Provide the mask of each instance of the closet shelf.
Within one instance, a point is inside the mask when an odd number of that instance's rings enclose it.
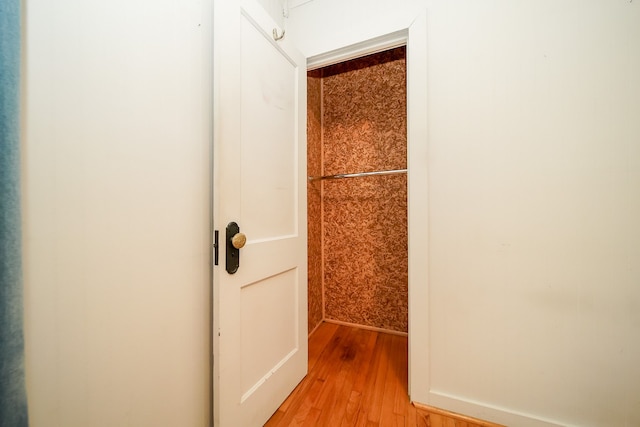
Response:
[[[407,169],[398,169],[396,170],[390,170],[378,171],[355,173],[339,174],[323,176],[318,176],[314,177],[312,176],[308,177],[309,181],[321,180],[334,179],[353,178],[360,177],[378,175],[387,175],[407,173]]]

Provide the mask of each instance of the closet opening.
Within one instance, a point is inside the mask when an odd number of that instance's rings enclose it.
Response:
[[[308,329],[310,336],[324,321],[406,337],[408,332],[408,259],[407,184],[407,98],[406,45],[390,49],[309,71],[307,91],[308,231]]]

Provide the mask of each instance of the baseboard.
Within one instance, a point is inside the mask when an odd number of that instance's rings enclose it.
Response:
[[[331,319],[324,318],[322,322],[332,323],[352,327],[384,333],[402,336],[406,337],[409,335],[405,332],[403,332],[374,327],[365,325],[363,325]]]
[[[493,420],[484,424],[477,423],[483,426],[491,427],[500,426],[535,427],[560,427],[568,425],[555,420],[548,419],[503,407],[499,407],[480,402],[474,401],[458,396],[443,392],[432,390],[428,396],[428,404],[417,402],[413,402],[416,407],[428,409],[430,408],[437,409],[453,414],[469,414],[469,417],[477,418],[479,420]]]
[[[506,426],[468,416],[460,414],[439,408],[414,402],[411,403],[417,408],[424,410],[428,412],[437,414],[442,415],[446,417],[455,419],[465,423],[470,423],[478,425],[482,427],[506,427]]]

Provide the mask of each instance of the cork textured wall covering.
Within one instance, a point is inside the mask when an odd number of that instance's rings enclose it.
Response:
[[[320,181],[308,181],[307,187],[308,203],[308,332],[312,332],[323,319],[322,268],[321,186]],[[321,119],[321,81],[318,73],[309,73],[307,91],[307,142],[308,146],[307,155],[307,171],[309,176],[317,176],[322,174]]]
[[[321,218],[312,217],[311,203],[309,213],[310,222],[319,221],[322,232],[322,264],[325,318],[407,333],[408,303],[407,281],[407,175],[390,175],[321,181]],[[325,68],[315,74],[321,74],[321,173],[325,175],[406,168],[406,78],[405,47],[388,51]],[[318,144],[315,140],[309,139],[309,144]]]

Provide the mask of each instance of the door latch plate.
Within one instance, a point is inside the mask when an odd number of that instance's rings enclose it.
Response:
[[[235,235],[239,233],[240,229],[237,223],[231,221],[226,228],[226,271],[230,274],[236,273],[239,267],[240,259],[240,250],[235,248],[232,243],[232,239]]]

